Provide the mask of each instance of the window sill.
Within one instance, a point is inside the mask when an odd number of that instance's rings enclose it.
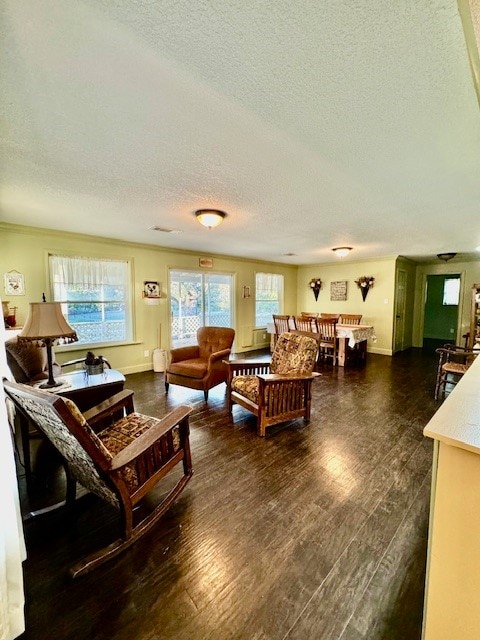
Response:
[[[114,347],[119,347],[137,345],[143,344],[143,341],[135,341],[130,341],[114,342],[82,343],[80,344],[77,342],[67,345],[55,345],[54,349],[56,353],[69,352],[89,350],[93,350],[104,349]]]

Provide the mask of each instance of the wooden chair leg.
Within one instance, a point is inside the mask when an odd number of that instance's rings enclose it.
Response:
[[[169,388],[169,384],[165,379],[165,393],[168,394]]]

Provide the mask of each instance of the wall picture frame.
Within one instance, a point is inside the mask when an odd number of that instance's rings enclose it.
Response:
[[[143,297],[148,298],[161,298],[161,289],[159,281],[144,281]]]
[[[330,284],[330,301],[347,301],[347,281],[332,281]]]
[[[25,285],[24,278],[23,274],[15,270],[12,270],[4,274],[4,285],[5,293],[10,296],[21,295],[25,295]]]

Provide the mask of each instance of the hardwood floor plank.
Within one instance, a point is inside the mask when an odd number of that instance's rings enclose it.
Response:
[[[366,368],[339,369],[326,364],[320,368],[322,376],[313,382],[312,422],[295,421],[269,430],[265,439],[257,437],[255,417],[235,406],[233,422],[227,414],[224,384],[211,390],[206,405],[202,393],[172,385],[167,397],[164,392],[163,375],[149,372],[127,376],[127,386],[135,391],[136,410],[159,417],[180,404],[191,404],[191,442],[194,476],[186,489],[158,525],[127,552],[77,581],[69,582],[66,571],[73,561],[116,536],[115,511],[90,495],[79,501],[76,519],[58,513],[26,524],[28,559],[25,565],[27,629],[21,640],[50,640],[55,629],[55,640],[227,640],[311,640],[380,640],[400,627],[408,640],[417,639],[421,620],[431,444],[422,436],[422,429],[438,406],[432,398],[435,364],[432,357],[414,349],[391,358],[369,354]],[[62,486],[57,462],[39,449],[37,461],[45,472],[46,485],[39,489],[36,500],[51,500]],[[20,478],[23,510],[31,503]],[[413,620],[409,627],[401,618]]]

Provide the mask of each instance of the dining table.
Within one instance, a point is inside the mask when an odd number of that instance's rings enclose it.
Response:
[[[338,366],[344,367],[348,365],[348,348],[352,349],[356,348],[358,350],[357,357],[362,361],[366,360],[367,344],[367,340],[371,339],[374,343],[376,339],[375,331],[373,325],[357,325],[338,323],[336,325],[336,334],[338,341]],[[274,322],[266,324],[266,331],[273,336],[275,332]],[[313,330],[311,332],[299,331],[299,333],[310,335],[317,340],[319,333]],[[292,331],[296,331],[293,318],[290,318],[289,325]],[[315,328],[313,324],[312,329]]]

